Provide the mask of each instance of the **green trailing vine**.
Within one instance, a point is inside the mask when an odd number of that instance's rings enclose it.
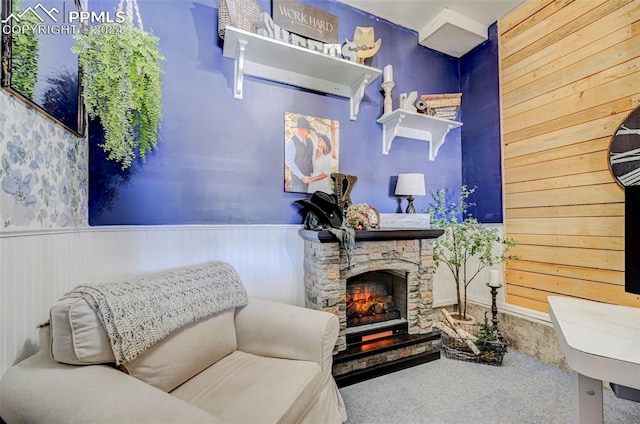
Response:
[[[84,100],[89,116],[99,118],[105,131],[105,142],[100,145],[108,154],[108,159],[121,163],[123,169],[130,167],[133,161],[138,155],[144,160],[149,152],[157,148],[160,121],[162,116],[162,107],[161,78],[162,68],[160,62],[165,59],[159,52],[157,37],[127,22],[120,24],[110,23],[92,27],[77,37],[77,43],[71,50],[78,54],[84,83],[83,90]]]
[[[37,82],[38,76],[39,42],[37,34],[32,31],[20,31],[12,35],[11,66],[11,87],[29,99],[34,99],[35,95],[35,86]],[[22,17],[19,25],[36,26],[40,23],[33,13],[26,13]],[[12,12],[18,15],[22,13],[20,6],[20,0],[12,0]],[[16,23],[12,21],[6,25]]]

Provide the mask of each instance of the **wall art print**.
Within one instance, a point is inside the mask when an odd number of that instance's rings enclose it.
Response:
[[[285,112],[284,121],[285,157],[284,192],[311,193],[321,191],[332,194],[333,190],[330,177],[331,173],[339,171],[339,121],[311,116],[290,112]]]
[[[80,227],[87,226],[88,194],[88,150],[86,140],[75,135],[4,92],[0,92],[0,230],[46,228]]]

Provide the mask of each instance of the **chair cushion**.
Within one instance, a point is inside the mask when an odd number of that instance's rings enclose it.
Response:
[[[74,365],[86,365],[116,362],[107,334],[98,317],[85,300],[80,297],[63,299],[55,303],[50,310],[51,336],[51,352],[54,359],[59,362]]]
[[[235,309],[229,309],[180,329],[159,342],[130,362],[123,365],[121,369],[133,376],[160,389],[168,392],[225,356],[237,349],[237,344],[234,321]],[[86,365],[108,363],[115,363],[115,358],[107,334],[97,315],[84,299],[79,297],[60,300],[50,309],[51,333],[51,352],[54,359],[59,362],[74,365]]]
[[[236,350],[237,346],[234,322],[234,308],[217,314],[185,327],[168,336],[138,356],[133,360],[121,366],[128,374],[164,391],[169,392],[203,370]]]
[[[238,423],[299,423],[313,403],[323,386],[323,378],[320,366],[314,362],[264,357],[237,351],[222,359],[171,392],[171,394],[212,414],[225,422]]]

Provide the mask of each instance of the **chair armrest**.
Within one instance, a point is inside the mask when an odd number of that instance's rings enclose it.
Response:
[[[108,366],[99,365],[79,366],[64,365],[53,361],[44,350],[8,370],[0,382],[0,415],[7,424],[22,423],[170,423],[222,423],[216,417],[184,401]]]
[[[238,350],[263,356],[312,361],[317,363],[322,367],[323,371],[331,373],[332,355],[339,331],[338,317],[331,313],[263,300],[250,298],[247,307],[237,308],[235,319],[236,332],[238,343]]]

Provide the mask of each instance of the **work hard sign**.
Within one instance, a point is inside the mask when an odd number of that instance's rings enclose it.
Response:
[[[291,32],[309,38],[331,44],[338,43],[338,17],[294,0],[272,0],[273,9],[272,13],[274,23]]]

